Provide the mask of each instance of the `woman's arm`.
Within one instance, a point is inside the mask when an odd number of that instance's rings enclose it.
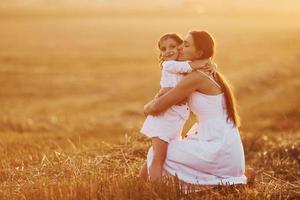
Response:
[[[202,79],[200,78],[199,73],[195,72],[187,75],[178,83],[176,87],[173,88],[165,94],[151,101],[144,106],[144,112],[147,116],[149,114],[153,115],[157,115],[163,112],[170,107],[182,101],[188,97],[193,92],[197,90]]]
[[[160,89],[157,94],[156,94],[154,98],[157,98],[161,96],[173,88],[171,87],[162,87],[164,88],[160,88]]]
[[[174,87],[164,87],[166,88],[161,88],[157,94],[156,94],[154,98],[157,98],[163,95],[172,89]],[[178,103],[175,105],[182,105],[186,103],[187,102],[187,98]]]

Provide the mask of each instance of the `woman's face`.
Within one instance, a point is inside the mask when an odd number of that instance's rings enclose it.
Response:
[[[201,55],[201,51],[197,50],[194,44],[194,42],[193,38],[191,34],[187,34],[187,35],[184,40],[183,44],[179,47],[179,51],[178,60],[191,60],[191,61],[195,60],[200,59]]]

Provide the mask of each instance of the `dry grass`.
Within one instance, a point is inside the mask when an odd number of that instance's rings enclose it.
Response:
[[[29,148],[23,143],[17,145],[19,150],[13,149],[0,152],[5,156],[5,161],[1,160],[1,199],[125,199],[247,199],[295,199],[299,197],[300,181],[299,177],[300,151],[300,134],[285,136],[281,134],[266,134],[259,136],[245,136],[243,139],[248,163],[257,169],[258,175],[255,186],[248,186],[244,187],[232,186],[210,188],[204,191],[195,193],[192,188],[185,193],[183,188],[178,181],[170,179],[163,184],[144,182],[136,178],[139,168],[145,158],[145,153],[150,145],[149,141],[141,135],[135,133],[126,137],[118,144],[110,144],[103,142],[97,142],[92,145],[86,146],[78,142],[68,141],[71,148],[67,151],[62,149],[50,150],[46,153],[39,153],[45,150],[45,145],[33,145]],[[8,143],[0,145],[7,148],[13,145]]]
[[[205,15],[180,13],[174,22],[175,16],[169,13],[165,15],[154,15],[148,10],[145,16],[140,10],[137,17],[130,11],[111,16],[109,9],[99,15],[96,8],[91,15],[79,10],[74,13],[68,9],[66,16],[61,8],[58,13],[52,10],[43,10],[43,15],[39,12],[31,10],[0,10],[0,81],[1,85],[0,96],[0,199],[300,199],[300,140],[299,107],[300,71],[298,66],[300,61],[299,24],[299,17],[278,14],[257,16],[249,15]],[[221,69],[235,87],[242,120],[241,134],[244,145],[247,165],[254,167],[258,173],[255,186],[237,187],[239,186],[211,188],[202,192],[185,194],[177,180],[170,180],[163,184],[141,182],[136,176],[151,144],[149,140],[137,133],[143,121],[142,107],[146,101],[153,97],[158,88],[160,73],[156,58],[157,54],[156,43],[160,35],[166,32],[176,32],[182,34],[193,29],[207,29],[217,38],[218,50],[216,60]],[[185,128],[185,133],[194,121],[192,116]]]

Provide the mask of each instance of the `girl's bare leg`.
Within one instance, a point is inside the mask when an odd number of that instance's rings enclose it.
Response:
[[[147,162],[147,160],[146,160],[143,165],[139,172],[139,176],[142,180],[147,181],[148,177]]]
[[[166,156],[167,151],[168,143],[162,140],[157,137],[153,137],[152,139],[153,155],[153,159],[149,169],[150,180],[161,180],[162,176],[162,169]]]

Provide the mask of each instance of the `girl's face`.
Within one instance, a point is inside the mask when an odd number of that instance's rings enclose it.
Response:
[[[179,48],[179,53],[178,60],[190,60],[192,61],[197,60],[201,58],[202,52],[196,49],[193,38],[191,34],[188,34],[185,38],[183,43]]]
[[[178,45],[176,41],[171,38],[167,38],[167,39],[161,41],[160,44],[160,48],[161,54],[163,58],[163,60],[167,61],[168,60],[176,60],[178,57]]]

